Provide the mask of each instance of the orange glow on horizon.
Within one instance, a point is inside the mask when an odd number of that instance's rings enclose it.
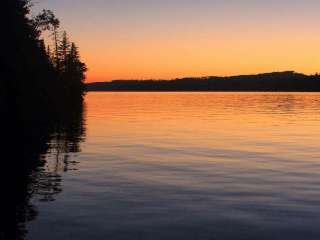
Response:
[[[43,1],[37,8],[53,9],[61,21],[62,26],[70,34],[70,38],[78,44],[81,55],[88,67],[87,82],[102,81],[108,81],[116,79],[171,79],[179,77],[198,76],[225,76],[289,70],[307,74],[313,74],[320,71],[320,52],[319,1],[299,1],[285,0],[253,1],[249,0],[235,1],[208,0],[192,1],[184,1],[172,0],[168,1],[146,0],[136,1],[128,0],[92,1],[78,0],[76,10],[73,1],[57,0],[53,1]]]
[[[310,74],[316,73],[320,67],[318,57],[315,53],[320,51],[320,36],[315,38],[301,37],[294,36],[294,33],[288,32],[279,37],[272,39],[263,36],[259,37],[252,36],[247,37],[235,34],[232,36],[216,39],[212,36],[205,39],[197,39],[197,41],[190,37],[183,40],[179,37],[171,39],[147,39],[143,41],[138,41],[131,44],[110,42],[103,45],[103,49],[91,45],[91,41],[99,41],[93,39],[87,40],[83,37],[82,54],[89,68],[87,82],[102,81],[107,81],[119,79],[171,79],[179,77],[198,76],[223,76],[292,70],[303,73]]]
[[[177,43],[170,46],[163,46],[159,43],[159,49],[150,47],[145,52],[143,48],[144,44],[135,48],[127,49],[120,49],[115,45],[112,47],[105,47],[103,52],[99,49],[91,49],[95,51],[86,52],[82,47],[83,57],[89,68],[87,76],[87,82],[102,81],[107,81],[121,79],[171,79],[179,77],[222,76],[226,76],[244,74],[251,74],[267,72],[292,70],[303,73],[312,74],[318,72],[320,63],[313,50],[314,46],[320,41],[302,46],[298,46],[294,43],[284,39],[282,42],[267,44],[262,42],[254,43],[247,43],[229,48],[220,45],[214,46],[214,43],[200,44],[197,42],[187,44],[183,47]]]

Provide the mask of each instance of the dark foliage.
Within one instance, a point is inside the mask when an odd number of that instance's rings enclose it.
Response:
[[[61,56],[60,52],[63,46],[58,36],[55,36],[55,42],[56,46],[54,55],[48,54],[44,41],[40,38],[42,31],[47,30],[57,33],[59,26],[59,20],[55,18],[51,11],[45,10],[34,19],[29,18],[30,4],[28,0],[4,0],[2,3],[2,13],[0,17],[3,24],[1,42],[2,49],[0,59],[1,75],[0,96],[1,111],[11,113],[2,115],[21,120],[28,126],[33,122],[46,121],[46,116],[54,117],[58,112],[60,107],[64,106],[68,103],[81,100],[83,95],[85,65],[80,61],[78,52],[74,44],[64,50],[65,55]]]
[[[80,60],[76,46],[72,43],[65,51],[64,59],[56,53],[62,50],[61,40],[58,34],[60,23],[51,11],[45,10],[35,18],[30,18],[30,0],[2,0],[0,18],[2,25],[0,43],[2,47],[0,54],[0,111],[2,143],[1,148],[1,168],[0,179],[2,194],[0,200],[1,211],[0,224],[0,239],[19,239],[24,234],[21,225],[22,220],[27,221],[36,216],[36,210],[29,206],[29,199],[32,194],[31,188],[33,179],[32,174],[40,170],[44,163],[40,156],[49,149],[48,143],[57,132],[63,132],[63,135],[70,138],[64,141],[75,141],[80,133],[74,133],[75,127],[70,119],[78,118],[82,113],[85,65]],[[48,54],[45,42],[41,38],[43,31],[49,31],[54,33],[55,45],[53,54]],[[65,146],[71,146],[70,144],[65,142]],[[75,143],[74,149],[79,149]]]
[[[91,83],[86,86],[88,91],[320,91],[320,78],[318,75],[310,76],[293,72],[294,71],[288,71],[286,72],[278,72],[253,75],[246,75],[230,77],[214,77],[192,78],[186,78],[171,80],[149,80],[141,81],[133,80],[120,80],[109,82]]]

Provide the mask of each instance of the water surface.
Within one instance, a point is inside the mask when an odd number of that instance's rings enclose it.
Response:
[[[175,239],[320,239],[320,94],[306,93],[90,93],[86,96],[85,139],[74,151],[55,150],[56,138],[51,141],[52,150],[43,156],[47,162],[42,171],[42,178],[49,183],[39,191],[34,192],[29,202],[38,212],[37,216],[27,223],[27,239],[110,239],[114,240]],[[49,190],[50,194],[43,194],[43,190]],[[51,185],[58,182],[58,188]]]

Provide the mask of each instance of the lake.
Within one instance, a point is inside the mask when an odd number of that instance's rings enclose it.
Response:
[[[68,143],[61,147],[56,136],[49,142],[50,148],[42,157],[46,164],[30,179],[38,186],[27,202],[36,214],[27,221],[25,238],[34,240],[81,239],[143,240],[182,239],[212,240],[217,239],[291,239],[320,240],[320,94],[311,93],[123,93],[101,92],[97,93],[88,93],[85,99],[85,109],[82,134],[76,138],[77,144]]]

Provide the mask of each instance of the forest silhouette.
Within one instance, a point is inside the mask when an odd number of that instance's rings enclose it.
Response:
[[[55,194],[63,190],[59,186],[59,174],[52,172],[44,172],[43,167],[47,161],[41,155],[54,150],[60,154],[80,151],[79,144],[84,134],[83,115],[84,107],[83,103],[86,66],[81,60],[77,45],[68,39],[67,33],[61,30],[60,23],[51,10],[44,10],[33,18],[30,12],[32,4],[29,0],[5,0],[1,2],[2,10],[0,17],[3,26],[0,41],[2,48],[0,56],[1,81],[0,88],[1,135],[3,140],[1,155],[1,171],[0,178],[2,193],[0,200],[0,239],[25,239],[26,232],[25,223],[36,217],[37,211],[30,202],[30,198],[35,194],[42,194],[44,199],[53,200]],[[67,170],[68,161],[66,159],[63,164]],[[50,38],[43,37],[49,32]],[[52,145],[52,140],[58,144]]]
[[[287,71],[283,72],[276,72],[253,75],[244,75],[228,77],[219,77],[213,76],[196,78],[198,77],[190,77],[171,80],[117,80],[109,82],[102,82],[88,83],[86,87],[88,91],[270,91],[305,92],[320,91],[320,77],[318,74],[312,75],[306,75],[294,72],[295,71]]]
[[[32,5],[29,0],[3,0],[1,4],[2,10],[0,17],[2,24],[0,43],[2,47],[0,55],[0,67],[1,73],[0,92],[1,132],[2,140],[0,185],[3,194],[0,199],[0,239],[26,239],[26,223],[37,217],[37,210],[29,200],[37,194],[42,201],[53,201],[58,193],[62,191],[61,182],[61,177],[58,170],[44,171],[46,160],[42,156],[50,151],[56,151],[58,167],[62,154],[63,171],[69,170],[68,154],[81,151],[79,144],[85,136],[84,111],[83,99],[86,90],[93,91],[320,91],[320,78],[317,74],[309,76],[292,72],[270,73],[266,74],[230,77],[185,78],[168,81],[163,80],[133,81],[119,81],[84,84],[87,66],[81,60],[78,46],[68,38],[68,34],[62,30],[59,19],[49,10],[43,10],[37,15],[33,17],[30,12]],[[43,36],[49,33],[49,39]]]
[[[6,23],[2,32],[5,37],[1,38],[1,44],[3,48],[1,55],[2,80],[1,89],[1,96],[2,110],[13,112],[14,111],[25,120],[33,120],[38,113],[55,115],[61,106],[65,106],[82,100],[84,92],[84,83],[86,67],[84,63],[81,62],[77,46],[73,43],[69,42],[66,32],[61,33],[59,21],[50,10],[43,10],[40,14],[35,17],[30,17],[30,2],[27,0],[5,0],[2,5],[4,5],[2,19]],[[43,38],[44,31],[50,31],[52,38],[53,51],[51,51],[51,46],[47,46]]]

